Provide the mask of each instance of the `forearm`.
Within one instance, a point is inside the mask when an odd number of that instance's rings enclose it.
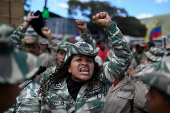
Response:
[[[25,33],[27,29],[27,27],[21,24],[18,28],[18,29],[14,31],[10,37],[11,41],[16,44],[22,43],[21,42],[22,37],[23,38]]]
[[[90,34],[90,31],[88,29],[86,33],[81,33],[81,36],[82,40],[81,41],[85,42],[91,45],[92,45],[93,48],[96,48],[93,46],[95,46],[93,42],[93,40]]]
[[[104,73],[108,80],[112,82],[113,82],[119,78],[124,72],[125,68],[126,69],[130,62],[131,56],[131,52],[128,46],[126,41],[123,37],[122,33],[121,32],[117,26],[115,22],[113,22],[109,27],[105,28],[104,29],[106,33],[109,37],[109,40],[112,47],[112,51],[113,50],[115,54],[109,62],[105,67],[104,71],[105,71]]]
[[[59,44],[62,42],[57,39],[53,37],[54,38],[48,38],[49,44],[49,48],[51,49],[51,53],[52,57],[57,57],[57,52],[58,48],[57,50]]]

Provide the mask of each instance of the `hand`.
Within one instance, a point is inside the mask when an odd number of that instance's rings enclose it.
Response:
[[[99,13],[98,13],[94,16],[92,18],[95,23],[105,28],[109,27],[112,23],[112,21],[109,15],[107,15],[109,14],[105,12],[101,12]]]
[[[128,74],[131,75],[131,76],[134,80],[134,76],[136,73],[135,69],[131,68],[129,68]]]
[[[53,36],[51,32],[50,28],[46,27],[43,27],[41,30],[44,36],[46,36],[48,38],[53,38]]]
[[[35,12],[33,11],[31,12],[29,12],[26,18],[26,20],[31,21],[32,21],[32,20],[37,18],[37,16],[34,16],[33,12]]]
[[[33,11],[31,12],[29,12],[26,18],[26,20],[30,21],[31,23],[31,20],[36,19],[38,17],[34,16],[35,15],[31,13],[33,13]],[[23,25],[26,27],[30,26],[29,25],[29,23],[25,21],[24,20]]]
[[[78,19],[79,20],[75,20],[76,27],[82,32],[80,33],[87,33],[88,31],[86,23],[84,20]]]

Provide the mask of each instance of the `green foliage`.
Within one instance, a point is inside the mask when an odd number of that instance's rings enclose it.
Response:
[[[92,22],[92,16],[98,13],[99,12],[107,12],[110,16],[111,17],[121,15],[127,16],[128,14],[124,9],[118,8],[114,6],[110,6],[112,5],[108,2],[106,1],[100,2],[102,1],[96,1],[92,0],[87,2],[82,2],[78,0],[69,0],[68,3],[69,6],[68,11],[69,15],[72,16],[77,15],[77,10],[81,11],[82,15],[90,19],[91,24]]]
[[[166,36],[170,36],[170,14],[165,14],[163,15],[159,15],[148,18],[142,19],[140,19],[140,22],[145,25],[146,25],[147,29],[147,30],[151,29],[152,26],[159,21],[161,21],[161,25],[162,35]]]
[[[30,0],[23,0],[24,2],[24,15],[27,16],[30,11],[30,4],[29,6],[28,1],[32,1]],[[25,9],[26,8],[28,9]]]
[[[114,20],[117,24],[121,31],[124,35],[128,35],[136,37],[144,37],[146,34],[146,30],[147,30],[145,26],[146,25],[142,25],[139,20],[134,17],[124,17],[116,16],[111,20]]]
[[[136,37],[140,37],[145,36],[146,32],[146,27],[140,23],[140,21],[133,17],[128,17],[128,14],[125,9],[121,8],[118,8],[114,6],[111,6],[111,4],[109,2],[105,1],[104,2],[92,0],[87,2],[82,2],[78,0],[69,0],[68,3],[69,6],[68,11],[69,15],[72,16],[77,15],[77,11],[80,11],[83,16],[89,18],[90,20],[89,24],[88,22],[88,27],[90,30],[92,34],[105,34],[103,28],[95,24],[94,23],[92,20],[92,16],[100,12],[107,12],[112,19],[118,24],[118,26],[121,30],[124,35],[128,35]]]

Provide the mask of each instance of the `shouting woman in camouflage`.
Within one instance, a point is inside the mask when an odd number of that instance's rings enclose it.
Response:
[[[127,44],[115,22],[113,22],[108,14],[104,12],[100,12],[93,17],[94,22],[99,25],[103,27],[106,33],[109,37],[109,40],[113,48],[115,54],[109,63],[105,65],[102,70],[99,68],[98,64],[94,62],[94,57],[98,54],[99,48],[94,49],[90,43],[82,42],[78,42],[74,44],[70,44],[67,53],[67,59],[65,63],[60,67],[59,67],[58,71],[54,73],[48,78],[43,81],[40,87],[39,93],[41,96],[41,113],[50,112],[77,112],[94,112],[98,113],[103,111],[103,105],[105,101],[105,96],[109,88],[113,83],[116,80],[123,74],[128,65],[130,61],[131,55],[130,49],[128,48]]]

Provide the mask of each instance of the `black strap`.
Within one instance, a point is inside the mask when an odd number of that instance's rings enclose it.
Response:
[[[30,25],[31,23],[31,21],[27,20],[23,20],[26,22]]]
[[[28,80],[30,81],[25,81],[27,82],[24,86],[20,88],[20,92],[21,91],[32,82],[34,81],[32,80]]]
[[[39,113],[41,112],[41,100],[39,100]]]

